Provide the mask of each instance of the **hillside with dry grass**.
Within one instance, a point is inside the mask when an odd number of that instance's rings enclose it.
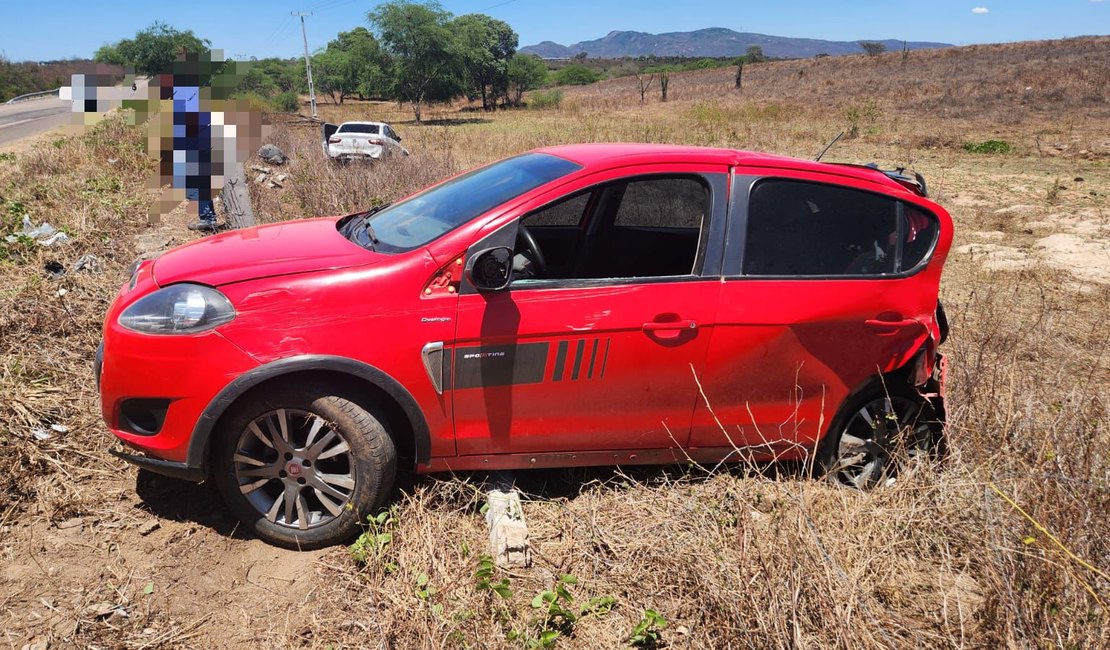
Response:
[[[825,159],[909,166],[926,175],[933,197],[952,212],[957,230],[941,291],[950,318],[949,459],[939,466],[919,466],[891,487],[867,493],[843,490],[776,467],[588,469],[517,473],[532,536],[535,568],[485,575],[481,558],[489,542],[481,511],[486,475],[472,474],[412,479],[372,533],[388,533],[390,542],[361,547],[359,563],[346,548],[295,554],[241,535],[213,489],[143,474],[108,455],[91,368],[101,318],[134,257],[188,240],[183,213],[148,228],[145,213],[156,192],[143,185],[154,164],[143,155],[144,132],[113,117],[80,138],[48,139],[0,157],[0,216],[6,236],[25,215],[64,228],[72,240],[60,248],[0,240],[0,594],[5,643],[111,647],[254,647],[529,648],[556,624],[531,602],[565,575],[574,575],[556,648],[621,648],[650,609],[667,621],[654,624],[667,648],[1107,647],[1110,643],[1110,320],[1110,37],[939,50],[763,64],[745,67],[743,90],[736,91],[731,69],[674,74],[666,104],[654,89],[643,104],[633,78],[567,90],[557,108],[485,113],[463,105],[436,108],[427,122],[415,125],[393,104],[321,105],[324,120],[387,119],[399,130],[413,156],[388,166],[330,165],[322,158],[317,127],[293,119],[278,123],[272,140],[292,156],[283,188],[251,184],[255,207],[265,220],[343,213],[393,200],[443,176],[536,146],[581,141],[669,142],[755,149],[812,158],[838,131],[850,132]],[[102,260],[100,274],[69,270],[86,253]],[[60,279],[45,272],[50,261],[68,270]]]

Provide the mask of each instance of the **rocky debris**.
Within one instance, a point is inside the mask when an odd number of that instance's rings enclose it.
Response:
[[[505,485],[503,489],[495,489],[488,493],[488,509],[485,516],[489,527],[490,553],[498,567],[530,567],[533,563],[528,529],[523,513],[519,492]]]
[[[138,530],[139,534],[142,536],[147,536],[160,528],[160,523],[157,519],[152,519],[142,525]]]
[[[83,613],[87,616],[97,620],[123,618],[127,618],[130,616],[121,605],[112,603],[107,601],[102,601],[85,608]]]
[[[284,173],[273,175],[273,169],[266,167],[256,165],[251,167],[252,170],[258,172],[254,179],[254,184],[263,185],[272,189],[279,189],[284,187],[285,182],[288,178],[288,174]]]
[[[287,162],[288,158],[279,148],[272,144],[266,144],[258,149],[257,154],[261,159],[267,163],[275,165],[281,165]]]

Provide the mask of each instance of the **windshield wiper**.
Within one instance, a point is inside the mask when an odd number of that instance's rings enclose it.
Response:
[[[376,245],[380,243],[371,224],[370,223],[368,218],[364,218],[363,225],[364,231],[369,238],[372,245]]]
[[[391,205],[386,203],[363,213],[356,215],[343,225],[340,229],[341,234],[352,241],[356,241],[363,232],[369,240],[371,250],[373,250],[373,246],[380,243],[373,228],[369,222],[371,216]]]

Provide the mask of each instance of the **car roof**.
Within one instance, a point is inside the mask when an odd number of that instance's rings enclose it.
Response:
[[[387,124],[383,122],[371,121],[347,121],[338,125],[341,127],[347,125],[367,125],[386,126]]]
[[[561,157],[582,165],[587,169],[601,169],[616,166],[657,163],[689,163],[694,162],[738,166],[771,168],[828,174],[877,183],[888,187],[904,190],[900,185],[876,169],[832,163],[824,163],[766,153],[720,148],[656,144],[600,143],[564,145],[541,148],[536,151]]]

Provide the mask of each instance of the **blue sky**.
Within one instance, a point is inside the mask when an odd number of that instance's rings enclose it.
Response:
[[[508,22],[519,33],[521,46],[549,39],[564,44],[598,38],[612,30],[632,30],[656,33],[714,27],[784,36],[845,40],[889,38],[962,44],[1015,41],[1110,33],[1110,0],[945,0],[900,2],[888,0],[443,0],[440,4],[456,15],[478,11]],[[295,56],[302,51],[299,24],[290,14],[291,10],[314,11],[307,23],[310,50],[321,47],[338,33],[366,23],[366,12],[378,3],[368,0],[182,0],[173,3],[132,0],[93,3],[86,0],[5,0],[0,20],[0,52],[12,61],[91,56],[99,45],[128,37],[157,19],[208,38],[229,56]]]

